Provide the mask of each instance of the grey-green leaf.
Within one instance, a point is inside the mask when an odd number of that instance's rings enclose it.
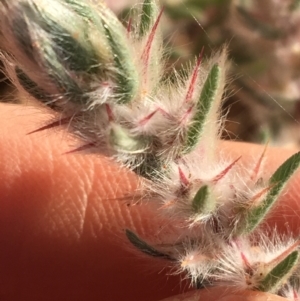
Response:
[[[85,18],[93,22],[96,15],[93,11],[90,6],[86,3],[82,1],[74,0],[64,0],[76,13]]]
[[[218,64],[214,64],[209,73],[204,84],[199,100],[196,106],[196,111],[192,121],[192,125],[188,129],[187,133],[187,137],[183,152],[188,153],[192,151],[197,145],[202,135],[204,126],[208,115],[209,115],[210,109],[213,108],[213,104],[219,87],[221,83],[221,69]]]
[[[51,99],[50,95],[49,95],[33,81],[29,78],[27,74],[26,74],[18,67],[16,67],[15,70],[16,76],[20,84],[26,92],[27,92],[36,99],[44,103],[48,104],[51,100]]]
[[[66,17],[70,23],[80,23],[78,25],[81,29],[80,34],[77,35],[77,38],[74,37],[74,32],[69,31],[70,28],[65,28],[63,22],[60,24],[58,20],[54,20],[51,14],[48,14],[47,10],[42,10],[34,5],[24,4],[20,5],[27,17],[41,29],[45,31],[50,39],[53,41],[53,47],[58,55],[57,57],[61,60],[61,65],[69,65],[71,70],[94,72],[98,70],[97,62],[97,58],[94,50],[89,42],[87,34],[88,28],[82,21],[80,24],[81,19],[70,13]]]
[[[255,229],[263,220],[266,215],[270,210],[278,199],[279,195],[285,187],[288,181],[295,172],[300,166],[300,152],[298,152],[285,161],[275,172],[272,176],[269,181],[269,185],[272,187],[265,198],[259,205],[252,209],[246,214],[246,218],[242,226],[239,230],[243,233],[249,233]]]
[[[104,22],[103,26],[106,34],[107,40],[113,54],[115,66],[118,71],[115,75],[115,79],[117,83],[117,87],[115,90],[117,97],[117,102],[120,104],[124,104],[128,103],[134,99],[136,95],[138,88],[138,74],[136,69],[133,63],[133,59],[131,55],[127,44],[122,36],[125,32],[120,33],[113,29],[114,26],[116,30],[119,26],[115,26],[115,24],[108,24],[108,22]]]
[[[210,197],[210,191],[209,186],[205,185],[206,186],[202,186],[197,192],[193,199],[192,204],[193,211],[196,213],[203,213],[203,214],[211,212],[215,207],[215,201],[214,203],[213,198]]]
[[[174,261],[174,260],[170,255],[162,253],[151,246],[144,241],[139,238],[136,234],[131,231],[127,229],[126,230],[126,235],[129,241],[138,249],[144,253],[153,257],[156,257],[165,259],[169,260]]]
[[[299,253],[298,251],[294,251],[291,253],[271,270],[263,279],[260,283],[258,287],[259,291],[270,292],[274,292],[279,289],[284,282],[291,276],[293,272],[295,267],[297,266],[299,259]]]
[[[158,8],[155,0],[144,0],[142,7],[142,10],[140,19],[139,30],[138,34],[139,38],[143,38],[149,31],[151,27],[154,23],[158,15]]]

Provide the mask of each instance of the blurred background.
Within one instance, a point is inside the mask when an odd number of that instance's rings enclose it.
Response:
[[[204,46],[204,56],[208,57],[224,45],[228,46],[230,62],[229,79],[223,110],[228,115],[223,135],[224,139],[262,143],[269,141],[270,145],[293,147],[300,147],[300,0],[159,0],[164,7],[164,15],[162,19],[162,28],[164,40],[168,55],[166,69],[166,73],[172,72],[174,68],[179,72],[184,72],[184,68],[193,62]],[[131,7],[136,8],[141,4],[139,0],[106,0],[107,4],[119,17],[124,24],[128,22]],[[3,101],[22,103],[11,84],[1,74],[0,79],[0,89]]]

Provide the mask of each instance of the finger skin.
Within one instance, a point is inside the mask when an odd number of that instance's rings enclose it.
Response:
[[[67,138],[65,133],[50,131],[27,136],[27,133],[43,124],[45,118],[50,118],[34,110],[24,109],[20,110],[13,106],[2,106],[0,110],[0,190],[1,194],[0,207],[0,295],[6,300],[123,300],[158,300],[181,291],[178,277],[166,276],[169,272],[164,261],[138,259],[139,253],[128,245],[124,232],[124,228],[129,228],[142,235],[149,233],[153,222],[159,228],[159,221],[155,216],[155,210],[149,210],[148,206],[128,205],[137,185],[137,178],[101,156],[79,154],[63,154],[75,146],[74,142]]]
[[[215,301],[283,301],[287,299],[266,293],[259,292],[255,291],[251,291],[237,292],[229,289],[225,287],[219,287],[210,290],[204,289],[199,291],[190,292],[176,296],[174,296],[160,301],[200,301],[204,300]]]
[[[124,233],[125,227],[135,231],[144,238],[150,235],[159,241],[163,241],[174,235],[174,227],[167,225],[157,213],[152,203],[134,203],[130,200],[136,195],[138,180],[135,175],[121,168],[106,158],[93,154],[87,155],[80,153],[64,154],[77,144],[64,133],[56,130],[27,135],[27,133],[43,125],[49,116],[37,110],[9,105],[0,105],[0,272],[0,299],[14,301],[59,300],[135,300],[154,301],[178,294],[188,289],[188,284],[180,284],[179,276],[170,276],[170,263],[142,256],[127,243]],[[282,216],[283,211],[287,217],[295,232],[299,226],[299,205],[297,191],[300,177],[295,177],[292,185],[279,206],[270,223],[279,222],[283,227],[286,221]],[[233,157],[242,154],[245,165],[262,151],[262,147],[240,144],[222,144],[221,149]],[[267,169],[270,173],[296,150],[270,150],[268,154]]]

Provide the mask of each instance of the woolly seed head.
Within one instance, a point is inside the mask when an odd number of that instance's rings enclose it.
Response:
[[[222,128],[221,109],[225,86],[226,64],[226,48],[205,62],[202,52],[191,69],[182,77],[175,76],[174,83],[163,78],[162,71],[164,63],[161,34],[159,28],[163,11],[159,9],[155,1],[147,0],[140,6],[137,22],[125,29],[103,3],[96,5],[87,0],[53,0],[50,7],[46,0],[3,0],[0,5],[0,48],[8,73],[19,89],[58,112],[65,122],[53,121],[52,126],[62,124],[84,144],[78,150],[91,148],[116,160],[145,179],[141,180],[144,197],[160,203],[162,212],[167,214],[171,221],[178,222],[179,237],[186,237],[185,242],[169,246],[172,251],[166,253],[154,248],[130,231],[126,231],[127,237],[132,244],[148,255],[178,262],[180,266],[179,270],[187,273],[194,284],[229,284],[239,289],[256,289],[264,291],[278,291],[296,270],[299,256],[296,243],[281,239],[271,240],[261,234],[259,242],[253,240],[248,234],[258,229],[267,214],[274,206],[289,179],[300,165],[300,155],[296,154],[284,163],[263,187],[266,191],[259,191],[258,177],[260,173],[261,160],[245,177],[238,165],[239,158],[229,161],[217,155],[217,144]]]
[[[183,243],[183,253],[178,255],[179,268],[179,272],[187,274],[190,279],[191,279],[191,283],[195,286],[199,285],[203,286],[207,286],[212,284],[212,279],[211,277],[218,266],[218,254],[220,245],[218,243],[222,243],[222,241],[213,241],[209,235],[205,235],[203,231],[202,234],[204,235],[198,235],[198,238],[194,240],[188,240]]]
[[[232,286],[239,290],[249,289],[262,290],[276,292],[286,281],[293,273],[297,267],[299,254],[298,253],[298,242],[288,237],[280,237],[275,230],[271,238],[261,233],[256,237],[245,237],[236,239],[229,245],[225,245],[223,250],[219,257],[220,262],[217,273],[213,278],[217,281],[225,281],[224,284]],[[284,269],[288,267],[288,260],[296,253],[297,260],[292,262],[292,266],[285,271]],[[275,270],[284,262],[282,269],[283,273],[279,276],[280,272]],[[265,286],[268,286],[267,290]]]

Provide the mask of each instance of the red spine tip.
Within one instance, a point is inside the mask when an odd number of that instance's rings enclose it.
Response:
[[[217,182],[225,176],[232,168],[241,158],[241,156],[239,157],[228,166],[213,179],[214,184],[215,183]]]
[[[109,122],[115,121],[114,120],[114,118],[113,113],[110,106],[107,104],[105,104],[105,106]]]
[[[197,60],[196,65],[193,71],[190,84],[185,98],[185,102],[187,102],[191,100],[192,99],[195,88],[197,81],[197,80],[199,73],[199,69],[203,58],[204,52],[204,48],[203,46],[201,52],[199,55]]]
[[[92,148],[96,146],[96,143],[95,142],[91,142],[91,143],[86,144],[79,147],[75,149],[65,152],[64,154],[70,154],[79,152],[87,150]]]
[[[153,112],[149,114],[138,122],[139,127],[140,126],[143,126],[147,124],[147,122],[149,122],[153,116],[157,113],[158,110],[157,110],[153,111]]]
[[[156,33],[159,25],[164,8],[162,8],[152,28],[148,39],[145,47],[142,54],[142,59],[144,62],[145,69],[145,73],[146,73],[149,61],[150,53],[151,49],[154,39]]]
[[[189,181],[180,167],[178,167],[179,174],[180,180],[180,181],[184,187],[187,187],[189,185]]]
[[[30,135],[38,132],[50,129],[64,125],[68,123],[71,119],[69,118],[65,118],[61,119],[57,121],[51,123],[39,128],[28,133],[25,135]]]

